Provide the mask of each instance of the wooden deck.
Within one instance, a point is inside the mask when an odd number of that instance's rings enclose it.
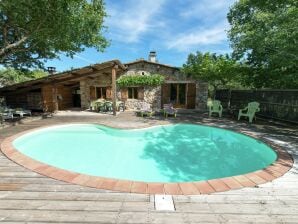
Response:
[[[298,130],[292,127],[275,126],[268,123],[259,122],[255,125],[248,126],[245,122],[239,123],[231,120],[188,117],[175,120],[169,119],[169,121],[137,118],[129,113],[123,113],[115,118],[108,115],[87,117],[73,116],[58,116],[53,118],[31,122],[8,128],[0,129],[0,141],[6,137],[25,130],[45,125],[72,122],[96,122],[119,127],[143,127],[156,124],[180,121],[203,123],[240,130],[244,132],[252,132],[286,148],[293,156],[295,160],[294,167],[282,177],[255,188],[247,188],[208,195],[186,196],[173,196],[176,210],[175,212],[162,212],[154,210],[154,195],[135,194],[112,192],[69,184],[42,176],[18,165],[8,159],[0,152],[0,223],[7,223],[139,223],[260,223],[298,223],[298,169],[297,165],[298,153]]]

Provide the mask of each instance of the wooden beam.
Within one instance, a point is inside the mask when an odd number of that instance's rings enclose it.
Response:
[[[45,84],[55,84],[71,80],[79,79],[86,76],[91,75],[94,73],[99,72],[103,73],[107,70],[111,71],[110,69],[112,68],[113,64],[109,64],[105,66],[99,69],[100,68],[91,68],[92,71],[91,71],[84,73],[79,73],[78,71],[74,70],[75,71],[66,72],[60,75],[54,74],[55,75],[50,75],[44,78],[42,78],[35,80],[28,81],[25,83],[21,83],[6,87],[0,88],[0,93],[2,93],[5,91],[17,91],[21,88],[24,88],[20,91],[23,91],[23,89],[31,89],[29,88],[36,84],[34,83],[40,83],[40,85],[38,84],[35,85],[34,88],[42,86]]]
[[[112,69],[112,94],[113,110],[113,115],[116,116],[116,96],[117,98],[116,93],[116,77],[118,66],[119,65],[115,65]]]

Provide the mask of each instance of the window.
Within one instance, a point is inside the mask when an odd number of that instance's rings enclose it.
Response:
[[[138,88],[136,87],[129,87],[128,90],[128,98],[131,99],[138,99]]]
[[[96,98],[99,99],[106,99],[106,87],[96,87]]]

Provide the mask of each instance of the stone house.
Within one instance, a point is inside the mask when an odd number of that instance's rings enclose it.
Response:
[[[184,76],[181,72],[179,68],[168,65],[162,64],[157,61],[155,52],[150,52],[148,60],[141,59],[129,63],[123,64],[118,60],[110,61],[52,75],[46,77],[9,86],[0,89],[0,96],[5,97],[7,106],[16,107],[22,107],[34,110],[50,111],[50,112],[78,107],[85,109],[90,108],[90,102],[100,98],[113,101],[119,100],[124,101],[127,109],[134,109],[140,107],[140,103],[145,102],[149,103],[154,109],[159,109],[163,107],[163,104],[171,103],[177,108],[204,110],[206,109],[208,87],[206,82],[200,82]],[[137,74],[145,76],[155,74],[162,74],[165,78],[165,83],[160,86],[155,87],[147,86],[129,86],[121,88],[115,84],[118,77]]]

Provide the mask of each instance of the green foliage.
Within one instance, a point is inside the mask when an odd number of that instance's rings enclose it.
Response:
[[[233,6],[228,14],[228,19],[231,26],[229,33],[229,37],[234,51],[233,55],[237,60],[242,59],[250,66],[250,74],[245,75],[243,81],[247,84],[249,84],[257,88],[267,87],[276,88],[298,88],[298,6],[297,0],[239,0]]]
[[[48,73],[45,72],[41,70],[25,71],[17,70],[13,68],[6,68],[0,70],[0,87],[14,84],[39,78],[46,76]]]
[[[65,52],[69,56],[73,56],[78,52],[84,51],[84,47],[94,47],[101,52],[107,47],[108,41],[103,37],[102,33],[104,17],[106,17],[103,0],[19,0],[9,1],[5,1],[0,1],[0,64],[9,67],[20,68],[37,67],[42,68],[44,65],[44,59],[58,58],[59,53]]]
[[[200,52],[195,53],[197,54],[189,54],[186,64],[183,65],[183,72],[187,75],[192,77],[197,80],[207,81],[211,87],[211,90],[215,90],[219,88],[227,88],[232,87],[239,86],[239,76],[241,65],[233,59],[227,55],[219,55],[208,53],[210,52],[204,54]]]
[[[135,74],[133,75],[128,75],[122,76],[117,80],[117,84],[121,87],[136,86],[157,86],[163,84],[165,80],[164,76],[160,75],[161,74],[143,75],[139,75]]]

